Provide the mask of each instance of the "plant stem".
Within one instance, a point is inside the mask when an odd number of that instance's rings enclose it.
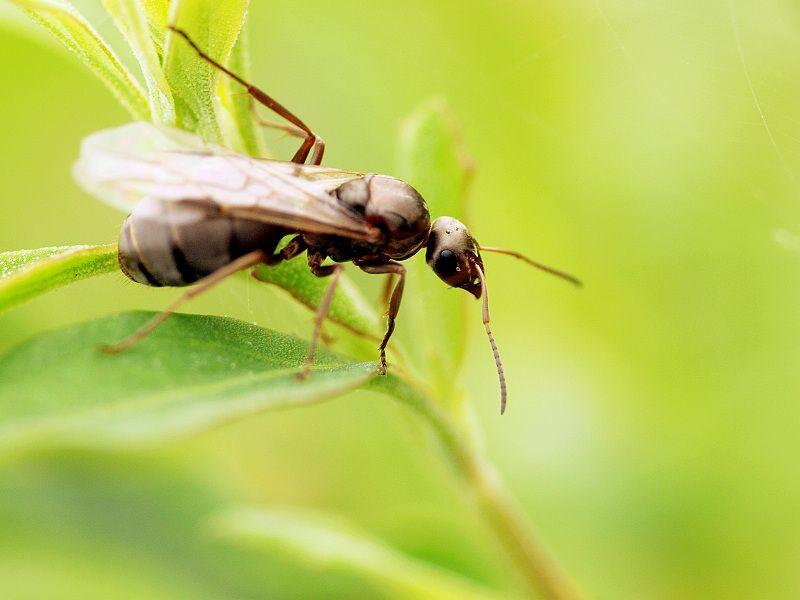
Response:
[[[577,585],[560,566],[545,547],[519,510],[492,464],[478,452],[472,438],[462,428],[458,427],[452,416],[443,410],[418,388],[399,378],[391,376],[374,379],[371,385],[412,408],[429,423],[443,447],[454,468],[474,495],[489,525],[521,575],[533,590],[537,590],[545,598],[553,600],[577,600],[583,597]]]
[[[460,459],[464,461],[463,470],[473,491],[477,497],[483,512],[492,528],[521,573],[532,587],[537,588],[544,597],[556,600],[573,600],[583,597],[576,585],[539,540],[526,521],[499,477],[493,465],[487,462],[485,458],[469,450]]]

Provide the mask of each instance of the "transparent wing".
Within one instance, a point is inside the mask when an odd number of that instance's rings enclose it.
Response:
[[[113,206],[129,212],[144,196],[166,201],[210,199],[221,205],[230,214],[304,231],[370,240],[380,238],[380,232],[338,203],[331,192],[346,181],[362,177],[360,173],[315,166],[253,158],[206,142],[196,135],[170,127],[138,122],[89,135],[82,143],[80,157],[73,167],[74,177],[84,189]]]

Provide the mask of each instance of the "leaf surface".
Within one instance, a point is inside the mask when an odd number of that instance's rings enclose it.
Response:
[[[218,77],[216,89],[217,113],[220,125],[223,142],[229,147],[254,156],[267,157],[267,151],[259,127],[255,122],[251,113],[249,96],[243,93],[242,88],[229,77]],[[246,81],[252,82],[249,50],[248,29],[244,26],[232,51],[228,64],[229,68]]]
[[[90,277],[118,270],[116,246],[112,244],[97,246],[60,246],[0,253],[0,312],[58,287]]]
[[[125,37],[141,68],[148,91],[151,120],[156,123],[172,125],[175,121],[175,110],[171,92],[162,69],[156,44],[151,34],[147,11],[140,0],[103,0],[103,6],[113,17],[116,25]]]
[[[216,107],[217,80],[221,75],[217,69],[199,57],[183,38],[172,32],[167,32],[165,45],[164,68],[167,79],[172,89],[176,106],[176,122],[182,128],[198,133],[209,141],[218,142],[223,141]],[[198,46],[211,57],[223,64],[227,64],[243,27],[248,5],[248,0],[174,0],[170,6],[168,22],[187,32]],[[223,140],[229,144],[231,140]]]
[[[81,445],[145,442],[197,431],[262,411],[319,402],[367,383],[376,373],[375,363],[352,363],[322,348],[319,352],[311,376],[303,382],[295,378],[303,366],[307,350],[305,341],[228,318],[175,314],[139,345],[116,356],[99,353],[96,346],[124,338],[152,317],[153,313],[137,312],[116,315],[46,333],[15,347],[0,359],[0,449],[38,441],[52,443],[60,439]]]

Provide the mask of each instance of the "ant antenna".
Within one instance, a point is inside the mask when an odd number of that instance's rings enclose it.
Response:
[[[501,398],[500,411],[501,416],[505,412],[507,399],[507,388],[503,365],[500,356],[499,351],[490,327],[490,321],[488,301],[488,288],[483,271],[479,264],[473,260],[472,263],[477,271],[482,287],[482,316],[484,325],[493,353],[500,385]]]
[[[533,260],[518,252],[494,247],[479,246],[480,251],[497,253],[507,255],[521,260],[532,266],[561,278],[569,282],[578,287],[582,287],[582,282],[576,277],[570,274]]]

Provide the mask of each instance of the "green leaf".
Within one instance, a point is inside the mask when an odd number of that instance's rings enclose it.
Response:
[[[478,599],[499,598],[499,595],[453,573],[402,554],[383,543],[331,517],[285,509],[268,509],[238,508],[223,513],[210,520],[211,531],[224,539],[255,552],[266,552],[265,561],[276,550],[285,552],[315,570],[341,571],[350,572],[372,582],[395,597],[421,599]]]
[[[150,30],[150,36],[163,65],[164,47],[167,32],[169,4],[168,0],[140,0],[142,6],[144,10]]]
[[[103,6],[112,16],[119,30],[123,33],[141,68],[149,94],[149,101],[151,120],[156,123],[163,124],[175,124],[175,111],[171,92],[162,69],[157,48],[151,36],[151,31],[146,10],[140,0],[103,0]]]
[[[200,430],[266,410],[319,402],[365,384],[376,374],[375,363],[351,363],[321,348],[309,379],[301,382],[295,378],[303,366],[308,346],[296,338],[226,318],[175,314],[140,344],[116,356],[99,353],[96,346],[125,338],[152,317],[151,313],[138,312],[112,316],[50,332],[26,342],[0,358],[0,447],[10,449],[22,444],[63,440],[79,444],[124,444],[149,441]]]
[[[84,63],[109,89],[134,118],[148,120],[150,115],[147,99],[140,85],[121,63],[114,52],[70,2],[66,0],[9,0],[14,4],[21,8],[35,21],[45,28]]]
[[[409,359],[418,374],[431,383],[440,398],[454,398],[453,380],[463,361],[466,347],[465,324],[469,312],[469,318],[480,319],[480,307],[463,291],[451,289],[441,282],[424,262],[418,258],[407,265],[409,271],[403,305],[398,321],[398,332],[405,330],[405,339],[414,341],[403,346],[408,349]],[[467,191],[472,171],[472,162],[464,150],[454,118],[444,101],[436,100],[424,105],[407,118],[402,127],[399,148],[398,176],[412,184],[426,199],[434,219],[439,216],[451,216],[464,221]]]
[[[239,151],[255,156],[264,157],[267,152],[261,135],[250,111],[250,97],[243,93],[241,87],[228,77],[218,77],[217,82],[217,112],[224,142],[227,146]],[[235,73],[247,81],[251,81],[251,74],[247,26],[243,27],[229,59],[229,68]]]
[[[219,71],[201,59],[185,40],[169,31],[166,38],[164,66],[167,79],[172,89],[176,107],[176,122],[180,127],[200,134],[207,140],[217,142],[223,141],[217,116],[217,80],[220,75]],[[169,22],[186,31],[195,43],[211,57],[223,64],[227,63],[242,29],[248,6],[248,0],[175,0],[170,4]]]
[[[256,270],[256,276],[261,281],[273,284],[285,289],[297,300],[315,311],[324,295],[330,279],[313,276],[302,260],[292,260],[273,266],[260,265]],[[379,339],[382,334],[380,321],[374,309],[364,298],[358,289],[346,276],[342,275],[330,308],[329,319],[360,335]]]
[[[104,245],[102,246],[62,246],[28,250],[13,251],[0,253],[0,312],[58,287],[90,277],[118,270],[116,245]]]

